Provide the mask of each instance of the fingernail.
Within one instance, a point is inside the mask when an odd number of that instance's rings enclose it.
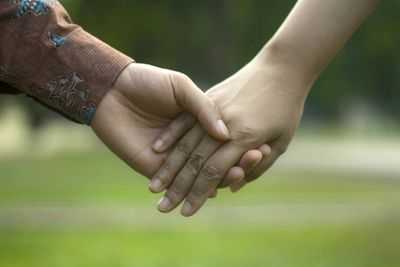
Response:
[[[162,184],[161,180],[157,179],[156,179],[152,181],[151,180],[150,186],[153,191],[158,192],[162,191],[163,187],[162,189]]]
[[[222,120],[218,120],[218,123],[221,133],[223,133],[223,136],[224,134],[226,138],[229,138],[229,132],[225,124]]]
[[[171,202],[168,197],[163,197],[159,202],[157,207],[158,207],[159,210],[163,212],[167,212],[169,211]]]
[[[161,152],[162,147],[164,143],[162,140],[157,140],[153,145],[153,149],[157,151],[157,152]]]
[[[263,155],[264,156],[269,156],[271,153],[271,147],[269,145],[265,144],[262,145],[258,148]]]
[[[185,202],[181,211],[181,214],[185,216],[186,216],[190,215],[192,208],[192,206],[189,201],[185,201]]]
[[[258,165],[262,159],[262,155],[259,159],[256,160],[258,161],[253,162],[248,168],[248,170],[252,169]],[[242,179],[244,178],[243,176]]]

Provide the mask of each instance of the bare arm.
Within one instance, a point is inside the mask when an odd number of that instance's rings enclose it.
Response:
[[[305,81],[311,83],[316,79],[336,55],[360,25],[377,6],[380,0],[299,0],[279,29],[261,51],[257,57],[262,59],[267,64],[279,65],[280,70],[291,71],[295,73]]]
[[[167,159],[164,165],[153,178],[153,182],[157,180],[162,181],[164,188],[169,188],[159,207],[160,211],[167,212],[175,208],[182,200],[187,198],[181,214],[188,216],[192,215],[203,205],[209,194],[219,186],[223,177],[229,174],[228,170],[238,163],[240,159],[247,151],[258,148],[263,144],[268,144],[271,150],[258,165],[246,171],[244,179],[232,185],[232,189],[236,190],[258,177],[272,166],[281,154],[285,152],[300,121],[306,97],[314,81],[339,51],[353,33],[378,4],[379,0],[299,0],[278,31],[253,60],[230,78],[214,87],[207,93],[218,105],[231,133],[231,140],[224,144],[209,137],[196,134],[196,127],[180,140],[177,148]],[[175,141],[161,135],[161,138],[166,145],[163,150]],[[179,149],[179,143],[191,149],[194,153],[186,150],[184,154]],[[173,123],[170,130],[179,132],[180,127]],[[225,180],[222,184],[226,186],[230,184]]]

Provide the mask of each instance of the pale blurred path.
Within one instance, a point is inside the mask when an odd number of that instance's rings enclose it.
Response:
[[[172,227],[178,225],[182,228],[187,227],[192,228],[196,225],[209,226],[216,228],[235,228],[245,224],[247,228],[253,228],[321,226],[326,225],[332,226],[351,225],[357,226],[361,224],[364,226],[384,221],[394,223],[400,223],[400,204],[394,205],[366,203],[364,204],[282,204],[272,204],[241,206],[211,206],[204,209],[200,215],[187,219],[178,215],[177,212],[168,215],[164,215],[157,212],[154,207],[30,207],[20,207],[0,208],[0,229],[37,229],[48,230],[73,229],[92,229],[105,227],[120,228],[159,228]]]
[[[306,170],[314,170],[317,172],[324,171],[365,173],[369,175],[379,175],[400,178],[400,135],[397,139],[393,138],[377,137],[373,138],[347,137],[336,138],[320,136],[311,137],[300,134],[295,138],[288,151],[276,164],[275,169]]]

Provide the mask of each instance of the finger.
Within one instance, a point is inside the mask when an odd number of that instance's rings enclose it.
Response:
[[[271,153],[271,149],[269,145],[265,144],[263,144],[257,149],[250,150],[245,153],[242,157],[238,164],[238,166],[242,168],[246,172],[258,165],[262,160],[264,158],[268,157]]]
[[[183,112],[169,124],[167,128],[159,135],[153,144],[153,148],[156,152],[160,153],[164,152],[170,148],[188,131],[195,125],[197,120],[194,116],[189,113]]]
[[[217,188],[225,188],[245,178],[245,172],[242,167],[237,166],[233,166],[235,167],[230,168],[220,183]]]
[[[185,198],[189,192],[197,177],[204,163],[222,144],[222,142],[208,135],[206,135],[195,149],[183,168],[181,169],[164,196],[163,200],[159,203],[158,208],[162,212],[168,212],[172,210],[178,206]],[[210,191],[207,197],[212,194],[215,190]]]
[[[184,165],[194,149],[201,140],[204,134],[204,132],[200,124],[197,124],[179,141],[175,148],[167,158],[161,167],[157,171],[153,177],[149,186],[150,191],[154,193],[158,193],[162,191],[168,187],[171,183],[179,171]]]
[[[262,159],[263,155],[262,154],[259,150],[248,150],[242,157],[237,166],[232,167],[227,173],[221,182],[218,186],[218,188],[225,188],[241,180],[245,177],[245,172],[252,167],[256,166]]]
[[[261,161],[263,157],[262,153],[258,150],[248,150],[243,156],[239,162],[238,165],[246,171],[251,168],[255,166]]]
[[[263,157],[268,156],[272,153],[272,147],[271,149],[270,145],[266,144],[263,144],[257,149],[262,153]]]
[[[282,154],[272,149],[272,151],[270,155],[262,160],[259,164],[247,172],[243,180],[231,185],[230,188],[232,192],[236,192],[240,190],[247,184],[257,179],[271,167],[279,157]]]
[[[246,172],[259,164],[263,158],[269,156],[271,152],[270,145],[264,144],[257,149],[250,150],[245,153],[242,157],[237,166],[232,167],[225,176],[218,188],[224,188],[229,186],[239,181],[244,178]]]
[[[290,141],[285,140],[287,139],[280,138],[269,144],[270,150],[268,151],[268,147],[263,146],[263,149],[266,149],[266,152],[269,152],[269,156],[268,157],[264,157],[262,161],[256,166],[247,172],[246,171],[246,175],[244,179],[248,183],[258,178],[264,173],[271,168],[271,167],[282,154],[284,154],[287,149],[288,145]]]
[[[171,77],[176,101],[181,108],[188,111],[198,119],[207,133],[221,141],[229,140],[229,132],[223,120],[219,110],[213,101],[193,83],[191,79],[183,75]]]
[[[226,144],[225,144],[206,161],[195,181],[187,197],[181,212],[182,216],[190,216],[197,212],[205,202],[207,198],[216,188],[229,169],[238,161],[245,150],[231,142]]]

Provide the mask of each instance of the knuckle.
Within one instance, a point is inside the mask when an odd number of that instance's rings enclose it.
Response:
[[[186,74],[179,72],[174,72],[174,74],[173,78],[176,82],[182,88],[186,86],[191,83],[192,83],[192,80]]]
[[[181,188],[178,184],[174,182],[169,188],[168,191],[168,197],[172,199],[170,200],[176,200],[180,198],[181,198],[182,192]]]
[[[210,194],[213,190],[205,190],[205,188],[203,187],[193,187],[189,193],[188,194],[187,198],[193,205],[197,205],[201,203],[206,199],[207,199]]]
[[[179,72],[178,73],[178,77],[184,82],[191,82],[191,79],[186,74]]]
[[[181,126],[182,124],[182,128],[189,129],[195,125],[197,121],[197,119],[193,116],[190,114],[188,114],[185,119],[186,120],[182,121]]]
[[[206,104],[209,106],[207,107],[215,110],[219,109],[218,108],[216,104],[212,99],[207,97]]]
[[[189,158],[192,150],[192,148],[188,141],[187,140],[183,140],[179,142],[177,146],[177,150],[184,155],[185,158]]]
[[[186,100],[186,94],[184,93],[185,89],[193,83],[189,77],[185,74],[184,74],[180,72],[173,71],[169,72],[169,81],[171,85],[171,86],[175,93],[175,97],[178,102],[184,103]]]
[[[167,160],[162,167],[162,169],[156,174],[156,178],[161,179],[159,180],[164,181],[169,175],[172,169],[172,167],[171,165]]]
[[[176,123],[186,128],[192,126],[196,121],[192,114],[188,113],[183,113],[176,119]]]
[[[176,130],[172,127],[168,127],[165,131],[161,137],[161,139],[165,142],[169,140],[173,140],[177,138],[178,136]]]
[[[222,173],[220,169],[213,165],[209,164],[206,164],[201,171],[201,175],[206,182],[210,183],[214,183],[220,180],[222,176]]]
[[[202,198],[205,198],[204,193],[198,190],[192,190],[187,197],[188,200],[192,205],[196,206],[200,202]]]
[[[215,112],[220,113],[218,108],[216,104],[213,100],[208,97],[203,97],[205,98],[201,100],[201,104],[199,109],[197,113],[197,116],[200,116],[201,114],[205,114],[210,111],[211,111]]]
[[[187,167],[190,172],[194,175],[198,173],[200,170],[202,166],[203,161],[203,157],[200,155],[193,155],[193,157],[192,155],[188,161],[187,166]]]

